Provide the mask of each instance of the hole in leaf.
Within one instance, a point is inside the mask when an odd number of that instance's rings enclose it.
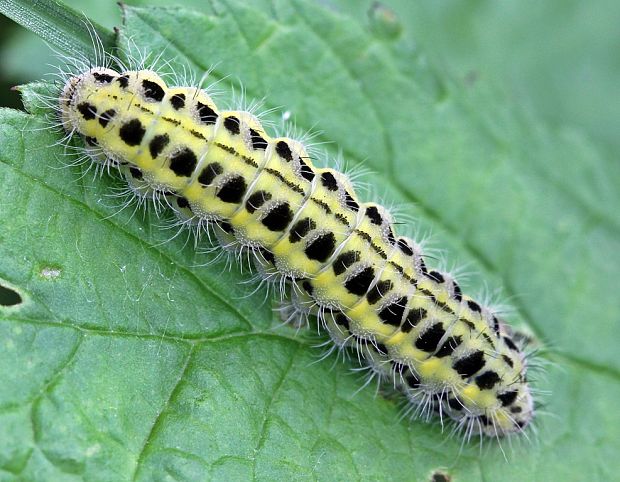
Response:
[[[430,480],[430,482],[449,482],[452,480],[451,476],[441,471],[436,471],[432,473]]]
[[[1,285],[0,286],[0,306],[13,306],[21,304],[23,300],[20,294],[16,291],[11,288]]]

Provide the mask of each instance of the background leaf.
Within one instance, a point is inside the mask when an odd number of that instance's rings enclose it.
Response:
[[[217,2],[205,15],[171,9],[127,9],[120,47],[165,53],[165,59],[202,71],[216,64],[214,75],[226,87],[241,79],[249,98],[267,98],[265,107],[284,106],[303,130],[315,126],[331,154],[341,149],[348,162],[370,166],[373,191],[419,220],[418,230],[433,233],[436,245],[447,249],[446,259],[467,263],[477,273],[466,286],[475,293],[485,283],[504,287],[504,295],[517,309],[512,321],[526,325],[553,348],[547,380],[536,380],[536,387],[550,391],[534,444],[519,443],[509,450],[509,465],[495,443],[481,451],[441,435],[438,425],[398,420],[399,405],[367,388],[355,394],[362,382],[333,358],[312,365],[318,355],[312,334],[278,326],[270,306],[238,270],[225,271],[222,265],[198,266],[211,258],[195,251],[182,235],[167,243],[171,235],[151,214],[116,213],[119,200],[109,196],[118,181],[92,178],[75,168],[58,169],[67,158],[40,117],[9,110],[0,112],[0,220],[0,283],[18,290],[25,301],[21,306],[2,309],[0,371],[0,466],[4,479],[74,480],[179,479],[369,479],[424,480],[438,467],[460,480],[558,480],[609,479],[617,472],[619,369],[613,342],[618,339],[620,307],[614,285],[620,257],[617,216],[619,168],[577,130],[547,128],[531,112],[507,100],[488,83],[459,81],[431,64],[407,35],[387,37],[366,21],[354,20],[307,2]]]
[[[95,32],[105,49],[110,49],[114,44],[113,33],[90,21],[62,3],[51,0],[51,1],[32,2],[27,0],[4,0],[0,5],[0,12],[39,36],[55,48],[71,56],[82,56],[87,55],[94,58],[95,51],[91,32]]]

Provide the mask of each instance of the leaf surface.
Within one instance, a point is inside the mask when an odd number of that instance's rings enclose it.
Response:
[[[122,49],[159,53],[176,68],[184,63],[199,72],[215,66],[212,77],[224,91],[241,79],[248,98],[267,98],[263,107],[289,110],[301,131],[313,128],[329,154],[341,152],[350,165],[371,168],[369,199],[380,198],[416,219],[416,230],[433,234],[434,245],[445,249],[445,258],[475,272],[464,285],[470,293],[498,285],[516,311],[508,317],[551,347],[547,376],[534,381],[536,388],[549,391],[533,442],[504,447],[511,462],[507,464],[497,443],[480,449],[442,434],[438,423],[401,420],[398,400],[376,393],[370,386],[356,393],[364,381],[349,371],[354,362],[336,363],[335,355],[314,364],[321,353],[313,332],[280,326],[271,298],[236,267],[229,270],[221,263],[205,265],[214,256],[197,251],[187,236],[161,227],[166,221],[148,213],[119,210],[119,182],[66,164],[76,161],[60,146],[26,91],[25,98],[34,114],[0,110],[0,279],[0,283],[21,293],[24,303],[0,310],[0,477],[5,479],[60,480],[254,479],[265,480],[425,480],[438,468],[461,480],[558,480],[611,479],[616,472],[620,421],[615,405],[620,393],[620,371],[615,346],[620,330],[615,278],[620,265],[618,168],[577,131],[554,132],[487,85],[459,83],[431,65],[406,35],[386,39],[370,26],[306,2],[258,2],[216,2],[207,15],[175,9],[127,8],[120,39]],[[402,233],[413,233],[413,226],[400,226]]]

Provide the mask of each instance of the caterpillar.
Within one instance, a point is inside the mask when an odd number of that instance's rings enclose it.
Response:
[[[353,350],[374,375],[404,394],[412,410],[427,417],[434,413],[448,416],[465,436],[500,437],[522,432],[534,418],[533,400],[527,379],[527,359],[510,327],[491,310],[463,293],[452,275],[427,268],[421,248],[414,240],[394,234],[392,215],[380,204],[361,201],[348,177],[335,169],[315,167],[304,143],[288,137],[270,137],[255,115],[242,110],[220,110],[206,91],[195,87],[170,86],[153,70],[113,70],[107,67],[92,67],[69,76],[58,99],[58,115],[68,137],[81,136],[86,154],[102,169],[118,169],[134,195],[141,199],[163,199],[183,222],[213,232],[224,250],[248,252],[262,278],[281,285],[288,296],[284,311],[289,319],[315,317],[338,349]]]

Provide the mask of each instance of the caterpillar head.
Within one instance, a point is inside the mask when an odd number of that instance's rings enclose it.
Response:
[[[84,121],[95,119],[96,113],[96,107],[86,101],[95,93],[97,88],[110,83],[115,79],[119,77],[119,74],[113,70],[101,67],[95,67],[81,74],[69,78],[63,88],[62,93],[59,99],[59,107],[61,121],[64,128],[67,132],[77,132],[83,135],[86,135],[83,128]]]

